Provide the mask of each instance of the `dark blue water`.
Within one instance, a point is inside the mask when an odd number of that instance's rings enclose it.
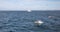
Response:
[[[0,11],[0,32],[60,32],[60,11],[34,11],[30,12],[24,11]],[[44,22],[40,27],[36,27],[34,23],[34,21],[36,21],[37,20],[42,20]],[[52,19],[48,18],[48,16],[55,16],[55,18],[50,18]]]

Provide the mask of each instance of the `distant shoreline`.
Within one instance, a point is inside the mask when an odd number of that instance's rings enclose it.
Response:
[[[60,10],[30,10],[33,11],[60,11]],[[0,10],[1,11],[28,11],[26,10]]]

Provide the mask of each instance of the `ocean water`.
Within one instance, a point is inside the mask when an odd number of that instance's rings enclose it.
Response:
[[[0,11],[0,32],[60,32],[60,11],[34,11],[30,12],[24,11]],[[37,20],[42,20],[44,23],[40,26],[39,27],[35,26],[34,21],[36,21]],[[52,18],[48,18],[48,16],[55,16]]]

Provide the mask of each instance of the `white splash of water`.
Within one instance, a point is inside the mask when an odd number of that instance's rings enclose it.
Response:
[[[44,23],[43,21],[39,20],[34,22],[36,25],[40,25]]]

